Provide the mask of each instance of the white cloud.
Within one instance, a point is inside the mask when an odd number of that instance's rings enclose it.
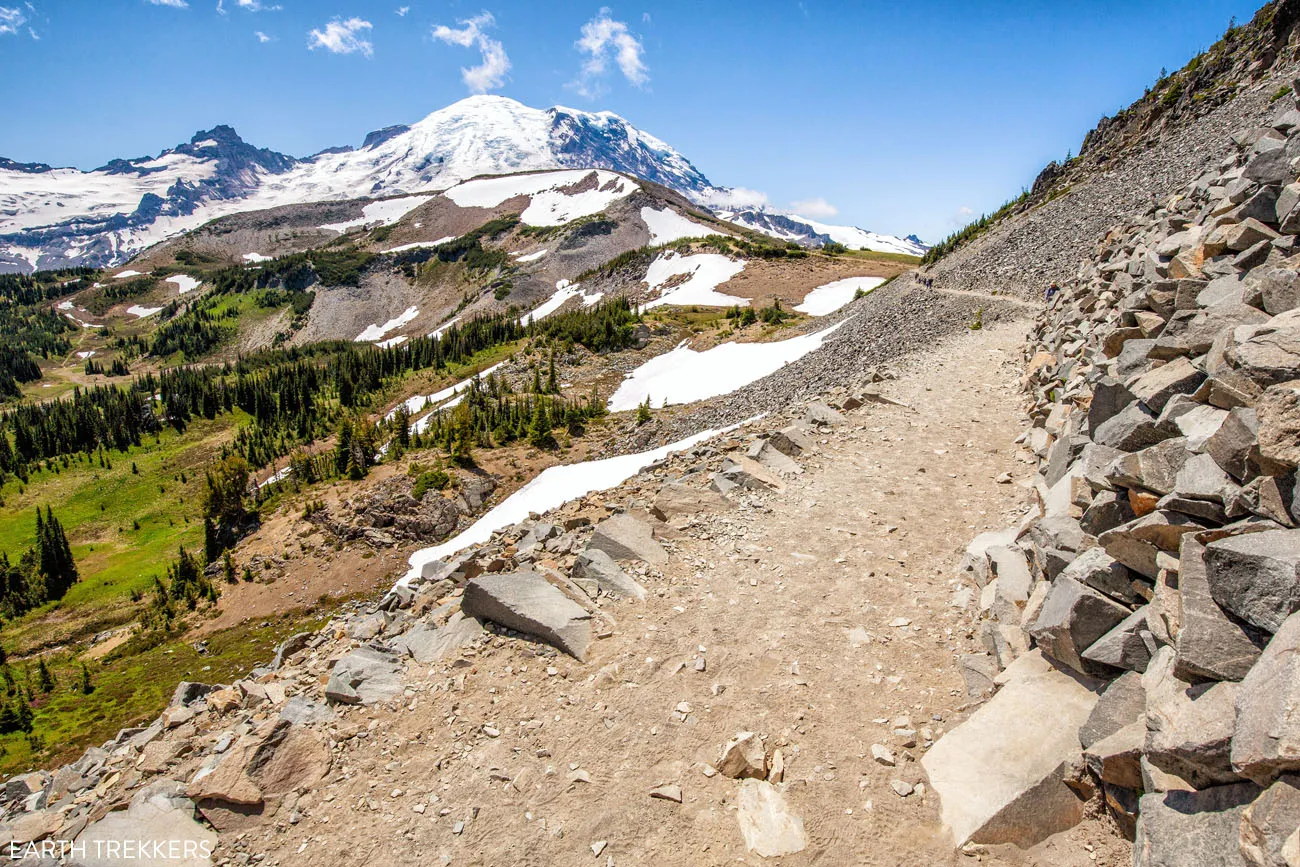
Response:
[[[180,9],[188,8],[188,4],[187,0],[146,0],[149,4],[157,6],[163,6]]]
[[[395,10],[395,14],[400,17],[404,17],[410,10],[410,6],[403,6]]]
[[[834,217],[839,213],[838,208],[831,204],[824,197],[813,197],[807,199],[791,202],[790,210],[796,214],[815,219],[822,219]]]
[[[954,229],[963,227],[970,223],[976,214],[975,210],[968,206],[960,206],[956,213],[949,217],[948,221],[948,225]]]
[[[27,21],[22,9],[0,6],[0,36],[7,35],[16,35]]]
[[[282,7],[277,4],[269,6],[264,5],[258,0],[237,0],[237,6],[241,9],[251,12],[272,11],[279,11]]]
[[[700,203],[710,207],[726,210],[734,210],[765,207],[768,203],[768,196],[762,192],[742,187],[726,189],[715,188],[703,193],[697,194],[696,198]]]
[[[217,0],[216,12],[221,15],[226,15],[227,11],[224,6],[224,0]]]
[[[309,49],[323,48],[335,54],[345,54],[360,53],[369,59],[373,54],[373,44],[362,38],[361,34],[372,29],[372,23],[356,17],[344,20],[337,18],[329,22],[324,29],[312,29],[309,34]]]
[[[462,80],[472,93],[480,94],[501,87],[504,83],[511,64],[501,42],[487,36],[484,31],[496,26],[494,16],[489,12],[485,11],[476,16],[459,21],[461,28],[453,28],[443,25],[434,26],[432,37],[442,42],[467,48],[478,47],[482,62],[478,66],[462,68]]]
[[[254,34],[259,43],[264,44],[275,41],[275,37],[270,36],[261,31],[255,31]]]
[[[582,26],[580,38],[575,45],[581,53],[587,55],[580,78],[569,85],[585,96],[593,96],[600,91],[598,80],[606,74],[611,58],[628,82],[638,87],[642,87],[649,82],[649,71],[644,61],[644,48],[638,37],[631,33],[626,23],[611,19],[609,8],[602,8],[597,16]]]

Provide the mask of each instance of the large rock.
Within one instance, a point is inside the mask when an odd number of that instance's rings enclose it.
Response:
[[[595,599],[599,591],[615,598],[643,600],[647,594],[646,589],[623,571],[616,561],[602,550],[589,547],[576,560],[571,576],[575,583]]]
[[[1157,413],[1163,408],[1170,398],[1177,394],[1193,394],[1205,378],[1205,374],[1184,357],[1179,357],[1138,377],[1129,384],[1129,389],[1136,398]]]
[[[1246,809],[1259,793],[1259,788],[1248,782],[1196,791],[1174,791],[1149,793],[1142,796],[1133,856],[1134,867],[1246,867],[1240,851],[1240,838],[1242,819]]]
[[[1097,742],[1114,734],[1132,723],[1141,721],[1145,712],[1146,698],[1141,675],[1131,671],[1125,673],[1110,683],[1101,694],[1094,708],[1079,731],[1079,739],[1082,746],[1086,748]]]
[[[336,662],[326,685],[325,696],[330,701],[347,704],[371,704],[387,701],[402,691],[401,664],[395,656],[368,646],[364,646],[347,654]]]
[[[1117,458],[1105,472],[1107,482],[1129,488],[1138,487],[1164,495],[1174,491],[1178,475],[1189,457],[1186,438],[1177,436],[1132,454],[1124,454]]]
[[[792,813],[784,797],[778,789],[766,781],[747,779],[742,781],[737,799],[737,817],[746,848],[764,858],[787,855],[803,851],[807,843],[802,819]]]
[[[1040,610],[1027,629],[1044,653],[1082,673],[1098,673],[1105,670],[1082,659],[1082,652],[1121,623],[1130,613],[1127,608],[1081,583],[1062,574],[1052,584]]]
[[[1229,615],[1214,601],[1206,575],[1204,559],[1205,546],[1190,534],[1183,537],[1180,551],[1179,592],[1181,624],[1176,641],[1175,676],[1190,683],[1200,680],[1241,680],[1258,658],[1267,637],[1258,630]]]
[[[670,521],[679,517],[691,516],[704,512],[718,511],[729,508],[733,503],[717,492],[706,488],[699,488],[680,483],[668,483],[659,490],[651,510],[652,514],[661,521]]]
[[[1150,660],[1151,649],[1156,643],[1147,626],[1148,606],[1142,606],[1087,648],[1081,655],[1085,664],[1090,663],[1100,666],[1137,672],[1145,671]]]
[[[1166,510],[1152,512],[1120,526],[1104,532],[1098,539],[1105,551],[1128,568],[1153,580],[1159,578],[1158,556],[1161,551],[1176,555],[1184,535],[1204,529],[1204,525],[1185,514]]]
[[[194,804],[182,795],[182,784],[167,781],[149,785],[136,794],[127,810],[111,813],[86,827],[76,838],[76,863],[85,867],[122,867],[127,864],[137,867],[209,867],[212,863],[211,856],[218,842],[218,834],[194,820]],[[133,847],[130,857],[123,857],[123,841],[129,841]]]
[[[654,539],[651,525],[629,514],[619,514],[598,524],[588,544],[589,548],[603,551],[615,560],[642,560],[652,565],[661,566],[667,563],[669,558],[667,551]]]
[[[1106,784],[1139,791],[1143,785],[1140,761],[1146,734],[1145,725],[1140,721],[1135,721],[1122,729],[1094,743],[1084,751],[1084,759],[1091,771]]]
[[[1240,852],[1245,862],[1253,867],[1296,867],[1296,862],[1287,857],[1291,854],[1286,851],[1288,840],[1295,836],[1300,825],[1300,776],[1288,775],[1280,778],[1270,786],[1247,808],[1242,817]]]
[[[1251,473],[1257,456],[1258,422],[1256,409],[1245,407],[1231,409],[1220,427],[1206,442],[1205,450],[1224,471],[1239,481],[1245,481]]]
[[[1273,317],[1265,323],[1251,328],[1251,336],[1227,349],[1228,360],[1248,379],[1262,388],[1292,380],[1300,370],[1300,310],[1292,310]]]
[[[1288,616],[1300,607],[1300,530],[1278,530],[1227,537],[1210,543],[1205,552],[1206,573],[1213,599],[1224,609],[1250,624],[1271,633],[1277,631]]]
[[[1007,682],[998,693],[964,722],[944,735],[920,761],[941,803],[941,819],[955,846],[971,841],[983,843],[1012,843],[1026,848],[1078,823],[1083,815],[1083,802],[1065,782],[1069,769],[1082,759],[1077,734],[1098,701],[1094,682],[1056,668],[1035,650],[1016,660],[1001,677]]]
[[[1155,414],[1139,402],[1135,401],[1093,431],[1093,440],[1101,445],[1127,452],[1137,451],[1179,434],[1176,425],[1158,420]]]
[[[279,796],[297,790],[309,790],[325,778],[331,765],[330,750],[316,731],[285,721],[279,721],[270,725],[268,733],[244,735],[225,753],[211,770],[199,772],[189,784],[187,793],[207,815],[210,806],[224,811],[230,807],[260,808],[268,797]]]
[[[481,636],[484,631],[481,623],[474,618],[465,616],[463,612],[456,612],[450,616],[444,626],[438,627],[426,622],[419,622],[393,641],[393,648],[405,652],[416,661],[423,664],[430,664],[438,661]]]
[[[1258,423],[1258,445],[1260,457],[1274,468],[1292,469],[1300,464],[1300,380],[1294,380],[1267,388],[1256,404]]]
[[[1173,676],[1173,650],[1164,646],[1155,653],[1142,680],[1147,697],[1145,758],[1161,770],[1176,776],[1197,787],[1238,781],[1241,777],[1231,767],[1230,748],[1233,731],[1234,702],[1239,685],[1231,682],[1190,685]]]
[[[489,620],[505,627],[533,636],[570,654],[580,660],[584,660],[591,636],[589,613],[540,575],[529,570],[505,574],[480,576],[467,583],[461,603],[462,610],[468,615],[483,620]]]
[[[1234,769],[1257,782],[1265,783],[1280,772],[1300,770],[1300,613],[1289,617],[1267,645],[1259,659],[1241,683],[1236,702],[1235,730],[1232,741],[1231,759]]]

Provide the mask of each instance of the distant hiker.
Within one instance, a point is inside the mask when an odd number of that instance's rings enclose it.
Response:
[[[1059,284],[1052,283],[1046,291],[1045,294],[1045,301],[1050,302],[1060,290]]]

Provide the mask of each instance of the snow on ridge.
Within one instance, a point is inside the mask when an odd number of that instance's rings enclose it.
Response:
[[[127,308],[126,312],[139,318],[144,318],[155,315],[163,309],[162,307],[146,307],[139,305],[133,305]]]
[[[137,276],[141,276],[142,272],[128,269],[113,275],[113,279],[125,279]]]
[[[383,253],[388,254],[398,253],[416,249],[436,247],[454,240],[460,236],[449,236],[433,241],[418,241],[402,245],[382,251]]]
[[[656,209],[645,205],[640,211],[640,215],[650,232],[650,245],[659,245],[689,238],[701,238],[711,234],[719,234],[716,230],[688,219],[670,208]]]
[[[645,280],[651,291],[658,290],[663,294],[643,305],[646,309],[665,305],[748,306],[750,300],[717,292],[715,288],[743,271],[746,262],[715,253],[706,253],[683,255],[671,250],[661,254],[649,266]],[[688,279],[664,293],[663,289],[671,279],[688,274]]]
[[[731,393],[770,374],[820,348],[833,333],[849,321],[851,317],[821,331],[770,343],[744,343],[728,342],[700,352],[690,349],[685,341],[673,350],[650,360],[629,374],[609,400],[608,407],[611,412],[634,410],[648,398],[654,406],[691,403]]]
[[[816,287],[807,294],[802,302],[792,309],[813,316],[825,316],[843,307],[852,301],[858,290],[869,293],[886,281],[883,277],[851,277]]]
[[[527,254],[513,254],[517,263],[528,263],[539,260],[545,256],[549,252],[546,248],[541,250]]]
[[[477,379],[486,377],[500,368],[507,362],[503,361],[489,367],[463,380],[432,394],[426,395],[416,395],[403,401],[408,413],[413,415],[427,406],[440,404],[461,392]],[[385,415],[385,420],[390,420],[395,417],[401,405]],[[413,424],[412,433],[417,432]]]
[[[432,195],[414,195],[372,202],[362,207],[362,217],[337,223],[321,225],[320,229],[332,230],[341,233],[353,228],[378,223],[385,226],[394,224],[407,214],[429,200]]]
[[[556,283],[556,291],[551,297],[536,308],[519,318],[518,323],[524,325],[531,321],[536,322],[545,318],[559,309],[570,299],[576,297],[580,298],[583,307],[589,307],[595,304],[604,296],[603,292],[596,291],[589,294],[581,288],[581,284],[572,284],[568,279],[562,279]]]
[[[636,183],[620,174],[604,170],[589,170],[577,169],[478,179],[462,182],[442,193],[460,207],[493,208],[516,196],[530,196],[530,203],[520,216],[521,222],[533,226],[559,226],[578,218],[594,215],[640,188]],[[596,188],[574,193],[563,192],[561,188],[576,185],[592,174],[596,175]]]
[[[267,256],[257,252],[242,253],[242,258],[247,262],[254,264],[271,261],[273,261],[273,257]]]
[[[354,342],[377,342],[383,340],[387,333],[402,327],[414,320],[419,314],[418,308],[412,305],[399,315],[381,325],[377,324],[370,325],[354,339]]]

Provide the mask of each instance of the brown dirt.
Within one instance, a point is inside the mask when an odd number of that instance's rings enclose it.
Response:
[[[895,744],[890,723],[902,715],[937,737],[972,710],[954,661],[977,645],[968,615],[950,605],[959,555],[971,535],[1011,523],[1028,494],[1022,485],[996,485],[999,473],[1028,476],[1026,456],[1012,443],[1022,428],[1016,384],[1023,327],[1012,324],[961,335],[903,369],[884,391],[909,407],[869,406],[850,413],[850,424],[821,437],[821,451],[803,461],[808,472],[757,505],[701,518],[668,542],[674,556],[662,575],[648,576],[649,600],[609,608],[617,627],[581,664],[526,642],[501,638],[450,662],[408,671],[409,690],[398,706],[346,709],[342,725],[370,731],[340,744],[329,779],[297,802],[302,821],[289,826],[282,815],[250,832],[243,845],[272,863],[721,865],[765,863],[744,848],[735,817],[737,782],[702,772],[728,738],[741,729],[757,731],[786,755],[787,800],[806,825],[808,847],[781,864],[868,865],[974,864],[977,858],[955,854],[942,836],[934,793],[898,798],[890,780],[921,782],[920,751]],[[1127,865],[1129,845],[1095,820],[1028,852],[1003,847],[977,855],[978,863],[1016,865]],[[890,744],[900,756],[899,768],[885,768],[871,760],[872,743]],[[648,798],[650,789],[668,782],[683,788],[683,804]],[[849,639],[856,626],[871,636],[865,644]],[[906,629],[888,626],[899,616],[911,621]],[[609,842],[597,860],[590,846]]]
[[[808,259],[798,260],[798,267],[791,267],[790,263],[782,260],[747,259],[743,272],[717,287],[719,292],[749,299],[758,306],[771,305],[773,298],[779,298],[787,309],[802,302],[810,290],[831,282],[846,278],[863,276],[888,277],[910,270],[913,266],[883,261],[872,261],[850,256],[826,256],[814,252]]]

